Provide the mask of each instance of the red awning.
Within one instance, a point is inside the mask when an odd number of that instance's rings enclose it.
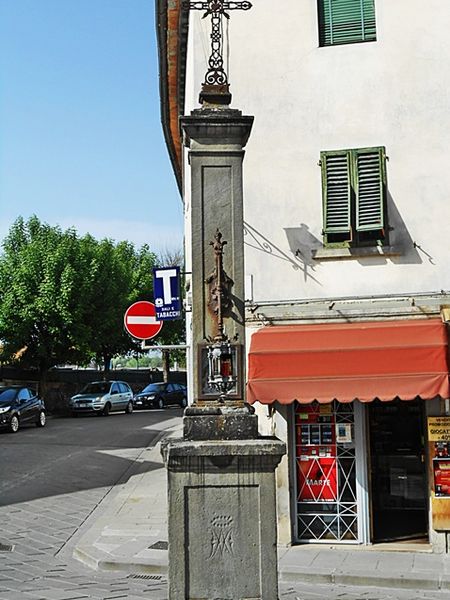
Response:
[[[440,396],[444,398],[450,397],[448,362],[448,340],[446,326],[440,319],[419,320],[279,326],[261,328],[252,335],[249,356],[247,399],[250,403],[257,401],[267,404],[277,401],[286,404],[296,400],[302,403],[308,403],[314,400],[324,403],[337,399],[341,402],[349,402],[355,399],[368,403],[376,398],[387,401],[398,397],[406,401],[419,396],[424,399]]]

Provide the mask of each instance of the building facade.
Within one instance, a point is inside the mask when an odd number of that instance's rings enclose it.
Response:
[[[450,176],[447,141],[450,130],[449,95],[445,74],[450,63],[450,8],[445,0],[383,0],[256,0],[250,11],[236,11],[224,21],[225,59],[233,96],[232,106],[256,117],[244,161],[244,210],[248,400],[256,405],[262,433],[273,433],[287,442],[289,451],[279,470],[279,542],[368,544],[406,539],[429,544],[435,552],[447,552],[450,527],[450,488],[445,475],[450,450],[445,434],[449,415],[448,344],[450,256],[446,227],[450,220]],[[177,119],[196,108],[209,50],[210,22],[198,11],[183,11],[182,2],[157,0],[163,129],[185,207],[187,272],[196,268],[190,262],[190,171]]]

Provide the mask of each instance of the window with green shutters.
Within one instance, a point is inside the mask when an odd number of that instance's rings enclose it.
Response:
[[[318,0],[319,32],[319,46],[326,46],[361,42],[376,41],[375,5],[373,0]]]
[[[325,246],[352,246],[381,245],[387,243],[386,184],[386,156],[384,147],[369,148],[321,152],[321,159],[323,198],[323,232]]]

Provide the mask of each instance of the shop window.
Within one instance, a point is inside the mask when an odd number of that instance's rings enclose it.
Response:
[[[387,245],[386,172],[386,156],[384,147],[321,152],[321,157],[323,204],[323,227],[324,245],[334,247],[355,247],[381,245]]]
[[[375,7],[374,0],[318,0],[319,42],[320,46],[338,45],[361,42],[376,41]]]

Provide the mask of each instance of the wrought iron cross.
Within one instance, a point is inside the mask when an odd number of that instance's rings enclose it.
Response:
[[[201,99],[205,95],[217,93],[228,95],[230,100],[229,85],[227,75],[224,69],[223,58],[223,26],[222,17],[229,19],[230,15],[225,11],[236,10],[249,10],[253,5],[247,0],[236,1],[226,0],[202,0],[198,1],[186,0],[183,3],[183,8],[187,9],[202,10],[206,11],[202,18],[211,17],[212,24],[211,37],[211,53],[208,62],[209,67],[206,73],[202,89]]]

